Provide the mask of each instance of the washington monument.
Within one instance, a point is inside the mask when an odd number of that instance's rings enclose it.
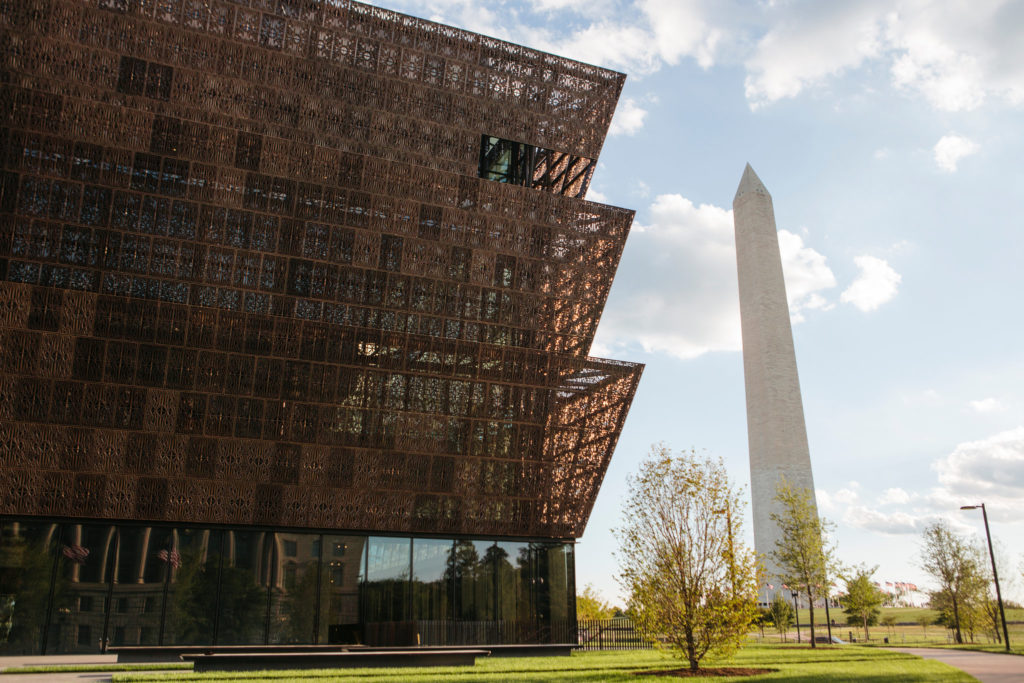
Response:
[[[753,525],[756,552],[765,556],[769,583],[778,584],[779,571],[770,557],[781,534],[769,515],[781,510],[774,498],[782,477],[795,489],[814,490],[809,451],[778,239],[771,196],[748,163],[733,202],[739,288],[751,482]]]

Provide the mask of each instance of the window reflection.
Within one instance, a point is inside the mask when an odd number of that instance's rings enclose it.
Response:
[[[412,618],[422,621],[445,621],[451,618],[450,610],[451,560],[453,544],[452,540],[424,539],[414,539],[413,544],[413,573],[412,595],[413,605]]]
[[[360,643],[363,639],[360,623],[360,598],[359,589],[365,580],[366,537],[325,535],[323,539],[322,581],[319,608],[320,613],[317,643]]]
[[[2,522],[0,526],[0,654],[98,652],[105,637],[110,645],[132,645],[365,643],[372,645],[425,645],[575,641],[573,548],[571,544],[476,540],[375,537],[290,532],[125,525]]]

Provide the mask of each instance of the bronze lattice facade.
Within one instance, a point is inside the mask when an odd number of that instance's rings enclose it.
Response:
[[[632,211],[586,202],[584,196],[623,82],[621,74],[347,0],[19,0],[0,4],[0,516],[9,520],[84,520],[394,534],[566,540],[581,535],[640,377],[640,365],[587,357],[632,219]]]

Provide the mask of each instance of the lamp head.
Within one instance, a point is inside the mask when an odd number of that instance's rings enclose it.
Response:
[[[981,506],[975,505],[968,505],[964,506],[961,506],[960,509],[963,510],[970,510],[977,509]]]

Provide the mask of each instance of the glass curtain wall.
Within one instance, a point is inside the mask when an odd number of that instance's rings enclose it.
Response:
[[[246,530],[0,520],[0,656],[96,652],[108,646],[157,645],[322,644],[423,645],[552,642],[575,642],[573,548],[571,544],[362,536]]]
[[[363,642],[360,614],[360,589],[366,582],[366,562],[367,538],[358,536],[324,535],[321,583],[319,602],[319,617],[316,643],[354,644]]]
[[[317,535],[290,533],[273,533],[271,584],[271,603],[268,641],[272,644],[302,644],[312,642],[316,627],[319,584],[321,579],[321,537]]]
[[[414,627],[411,618],[410,594],[411,556],[412,545],[410,538],[370,537],[368,543],[366,581],[363,586],[364,633],[368,645],[379,645],[387,643],[398,645],[416,645]]]
[[[417,629],[416,645],[426,641],[431,643],[446,644],[452,640],[452,634],[448,632],[452,620],[451,607],[452,588],[451,573],[451,560],[453,553],[453,541],[436,539],[413,539],[412,577],[412,619],[416,621]]]
[[[46,616],[50,610],[51,594],[62,607],[66,607],[67,591],[63,581],[51,582],[57,558],[54,547],[58,542],[58,525],[46,523],[15,522],[0,525],[0,656],[39,654],[46,627]]]

